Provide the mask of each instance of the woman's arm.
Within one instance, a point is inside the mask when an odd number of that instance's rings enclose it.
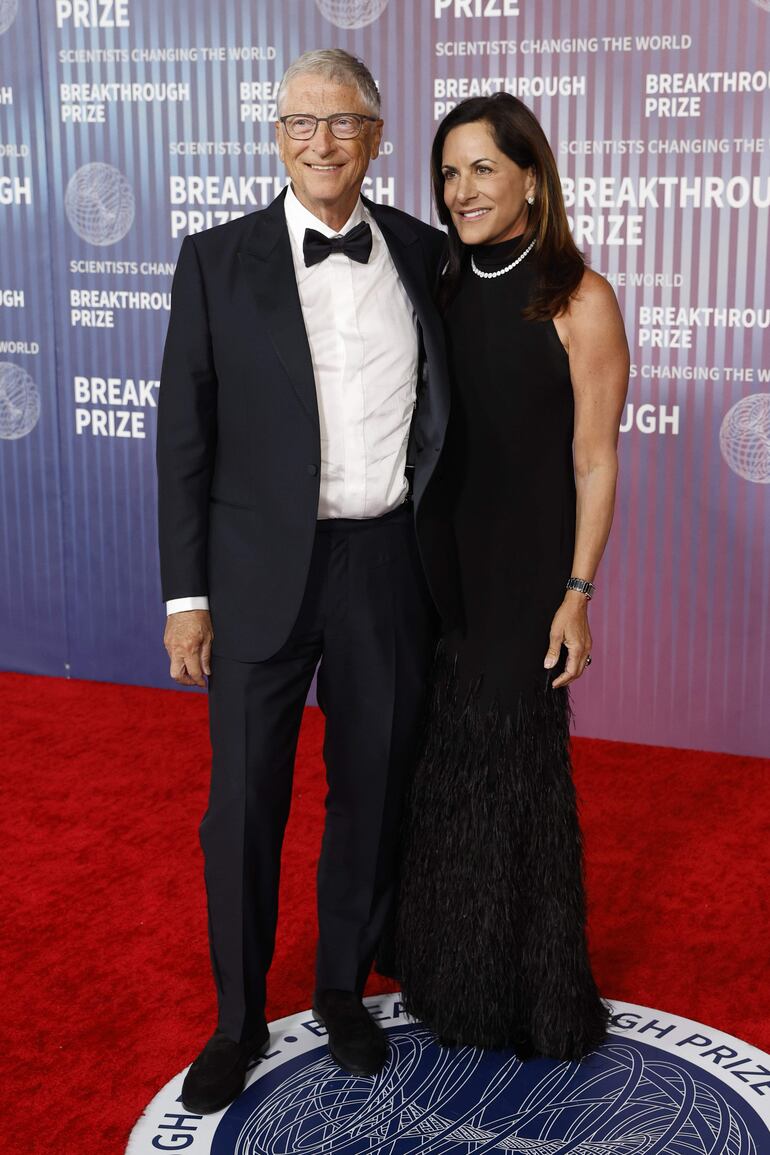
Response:
[[[572,575],[592,582],[607,542],[613,515],[617,474],[617,443],[629,372],[629,355],[622,317],[612,288],[601,276],[587,269],[577,295],[572,299],[567,313],[555,319],[556,329],[568,353],[575,405],[574,456],[577,502],[576,539]],[[562,643],[567,646],[569,655],[565,671],[552,683],[556,687],[568,684],[583,673],[591,645],[586,596],[568,590],[553,620],[545,667],[552,668],[557,662]]]

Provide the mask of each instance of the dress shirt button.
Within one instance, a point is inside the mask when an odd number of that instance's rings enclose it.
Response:
[[[310,476],[317,476],[319,472],[319,467],[315,464],[309,464],[307,467],[307,471]]]

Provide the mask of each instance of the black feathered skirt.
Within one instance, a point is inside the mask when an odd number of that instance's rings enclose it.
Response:
[[[476,685],[460,685],[452,658],[439,647],[423,749],[407,806],[395,944],[397,968],[407,1013],[423,1022],[443,1043],[493,1048],[513,1047],[522,1058],[534,1054],[577,1061],[602,1043],[609,1011],[596,990],[586,945],[582,847],[569,753],[570,708],[568,690],[549,686],[521,695],[515,711],[503,714],[495,703],[485,704]]]

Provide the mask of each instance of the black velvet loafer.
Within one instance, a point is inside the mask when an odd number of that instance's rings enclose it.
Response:
[[[268,1049],[270,1040],[267,1026],[257,1038],[237,1043],[217,1030],[191,1065],[183,1083],[181,1097],[185,1109],[195,1114],[207,1114],[220,1111],[236,1099],[243,1089],[249,1063]]]
[[[327,989],[315,992],[313,1012],[317,1021],[326,1027],[328,1034],[328,1045],[330,1054],[337,1064],[350,1074],[365,1076],[373,1076],[381,1070],[387,1058],[388,1048],[387,1039],[383,1031],[371,1017],[357,994],[353,992]]]

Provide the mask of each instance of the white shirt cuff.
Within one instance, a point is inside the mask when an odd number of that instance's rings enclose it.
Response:
[[[209,601],[207,596],[197,596],[195,597],[186,597],[169,600],[166,604],[167,616],[175,613],[193,610],[209,610]]]

